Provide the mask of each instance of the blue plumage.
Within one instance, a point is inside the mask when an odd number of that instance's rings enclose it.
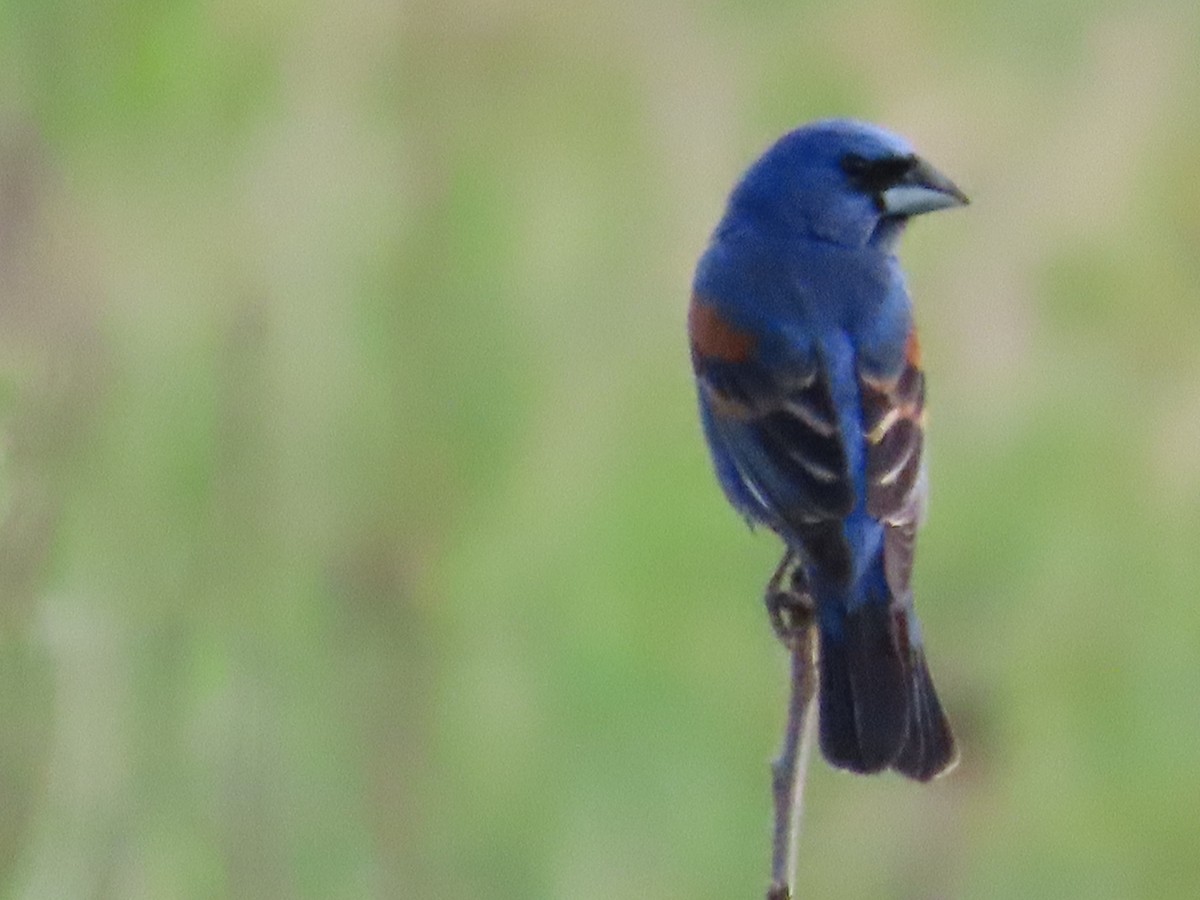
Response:
[[[924,510],[926,485],[923,461],[924,379],[908,293],[894,250],[910,216],[967,202],[962,193],[893,134],[863,123],[833,119],[804,126],[778,140],[745,174],[696,269],[689,327],[703,425],[721,487],[742,516],[776,530],[799,563],[797,577],[815,604],[820,638],[821,747],[832,764],[864,773],[891,767],[911,777],[926,781],[954,764],[955,746],[926,667],[910,583],[916,531]]]

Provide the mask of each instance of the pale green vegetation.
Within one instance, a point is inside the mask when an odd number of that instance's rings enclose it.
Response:
[[[759,601],[779,551],[771,535],[750,535],[721,499],[699,440],[682,325],[692,268],[735,177],[777,134],[808,118],[849,113],[902,131],[973,196],[971,208],[916,223],[905,245],[930,382],[933,502],[915,577],[934,673],[964,749],[960,769],[932,787],[836,774],[818,762],[810,780],[800,886],[806,898],[1187,898],[1200,882],[1200,9],[1193,0],[1152,3],[891,3],[199,2],[5,0],[0,14],[0,894],[15,897],[569,898],[575,900],[759,897],[766,883],[770,813],[768,767],[783,719],[785,669]]]

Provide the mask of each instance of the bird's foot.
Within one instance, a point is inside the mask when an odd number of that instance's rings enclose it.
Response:
[[[794,648],[808,633],[814,619],[814,604],[807,578],[799,558],[788,550],[777,568],[766,589],[764,598],[771,624],[778,639],[788,648]]]

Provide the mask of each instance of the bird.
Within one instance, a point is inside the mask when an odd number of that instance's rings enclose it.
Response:
[[[810,606],[816,627],[819,737],[822,754],[832,766],[865,775],[890,769],[922,783],[950,770],[959,758],[955,740],[929,671],[911,584],[916,535],[925,513],[928,481],[924,452],[925,380],[911,301],[896,250],[911,217],[968,204],[967,196],[900,137],[871,123],[829,118],[804,125],[783,135],[742,175],[696,268],[687,319],[700,420],[718,482],[731,505],[752,525],[766,526],[783,540],[786,554],[777,579],[787,570],[792,592]],[[772,611],[777,630],[783,628],[780,610]]]

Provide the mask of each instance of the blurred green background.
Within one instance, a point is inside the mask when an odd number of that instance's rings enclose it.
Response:
[[[0,893],[10,897],[759,898],[767,877],[770,760],[781,734],[786,668],[759,601],[779,550],[727,509],[709,469],[695,417],[683,322],[692,269],[737,174],[777,135],[811,117],[854,114],[898,129],[973,196],[972,208],[916,223],[904,247],[930,378],[933,507],[918,553],[917,590],[935,674],[964,749],[958,771],[928,787],[813,768],[802,852],[801,897],[1163,898],[1196,896],[1200,862],[1200,8],[1193,0],[1142,2],[629,3],[150,0],[2,0],[0,29]]]

